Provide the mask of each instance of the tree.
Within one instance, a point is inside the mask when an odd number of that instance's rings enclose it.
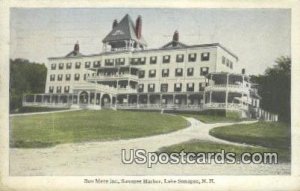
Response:
[[[46,78],[47,70],[44,64],[35,63],[24,59],[16,59],[14,60],[10,60],[10,111],[12,111],[21,107],[22,105],[22,98],[23,94],[38,93],[43,93],[44,91]]]
[[[291,85],[291,58],[282,56],[276,59],[275,64],[272,68],[267,68],[264,74],[265,75],[253,76],[254,82],[259,84],[258,92],[262,98],[261,103],[261,107],[266,110],[275,113],[279,115],[279,120],[290,123],[290,113],[291,115],[290,107]]]

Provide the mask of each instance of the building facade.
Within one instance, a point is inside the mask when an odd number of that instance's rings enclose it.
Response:
[[[128,14],[119,22],[114,20],[111,30],[103,40],[103,50],[100,54],[84,55],[80,53],[79,43],[75,44],[73,51],[63,57],[54,57],[48,58],[45,94],[24,95],[23,105],[32,105],[54,107],[63,107],[100,109],[104,108],[125,109],[181,110],[196,111],[211,109],[219,109],[240,111],[242,117],[257,116],[249,111],[259,110],[259,97],[248,76],[240,72],[237,56],[219,43],[192,45],[187,45],[179,41],[179,34],[176,30],[170,42],[157,49],[148,49],[147,44],[142,35],[142,20],[140,16],[133,22]]]

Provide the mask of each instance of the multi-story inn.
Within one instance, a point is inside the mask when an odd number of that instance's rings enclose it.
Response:
[[[103,40],[103,50],[100,54],[86,55],[80,54],[79,43],[75,44],[73,51],[62,57],[52,57],[48,59],[48,70],[45,90],[45,94],[24,95],[23,105],[88,108],[96,109],[107,108],[124,109],[191,110],[198,111],[208,109],[216,109],[233,110],[241,112],[242,116],[249,116],[251,112],[259,110],[259,102],[260,98],[250,82],[249,77],[241,73],[238,64],[238,57],[219,43],[192,45],[187,45],[179,41],[179,34],[176,30],[172,40],[159,48],[153,49],[147,49],[147,44],[142,35],[142,20],[140,16],[133,22],[128,14],[119,22],[114,20],[111,30]]]

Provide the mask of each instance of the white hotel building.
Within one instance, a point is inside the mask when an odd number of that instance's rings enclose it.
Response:
[[[172,41],[157,49],[147,49],[147,44],[142,35],[142,20],[139,16],[134,23],[128,14],[120,22],[114,21],[112,29],[103,40],[103,50],[100,54],[86,55],[80,54],[78,42],[72,51],[64,57],[54,57],[48,58],[45,94],[24,95],[23,106],[37,106],[98,109],[105,108],[121,109],[166,110],[193,111],[213,110],[236,111],[243,117],[258,117],[263,114],[259,107],[260,97],[247,76],[238,69],[238,57],[219,43],[209,44],[187,45],[179,41],[179,33],[175,31]]]

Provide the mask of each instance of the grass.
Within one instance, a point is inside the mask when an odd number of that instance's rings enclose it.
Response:
[[[166,133],[184,128],[188,126],[188,122],[179,116],[164,115],[159,113],[139,112],[104,110],[99,111],[85,110],[77,111],[37,115],[23,116],[15,116],[10,118],[10,147],[19,147],[28,148],[47,147],[52,146],[57,144],[78,142],[97,141],[102,141],[124,139],[134,138]]]
[[[274,152],[278,153],[278,162],[290,162],[290,151],[286,149],[270,148],[258,147],[240,146],[225,144],[217,143],[209,141],[192,140],[190,141],[174,145],[168,147],[164,147],[159,150],[159,152],[165,152],[169,153],[174,152],[181,152],[183,149],[186,153],[190,152],[199,153],[206,152],[204,153],[211,152],[221,152],[222,148],[226,153],[230,152],[234,152],[236,155],[237,159],[240,159],[241,154],[245,152],[253,153],[256,152]]]
[[[284,123],[276,122],[256,122],[258,123],[246,124],[239,124],[223,127],[218,127],[213,129],[209,132],[212,136],[234,142],[242,143],[246,143],[252,145],[256,145],[273,148],[281,148],[283,149],[290,148],[290,126]]]
[[[242,121],[242,119],[233,117],[232,118],[230,117],[215,115],[196,114],[182,114],[183,116],[190,117],[194,118],[202,122],[206,123],[210,123],[225,122],[235,122]]]
[[[20,108],[19,108],[15,110],[10,112],[11,114],[26,113],[41,112],[57,111],[62,110],[66,110],[66,108],[56,108],[40,107],[22,107]]]

